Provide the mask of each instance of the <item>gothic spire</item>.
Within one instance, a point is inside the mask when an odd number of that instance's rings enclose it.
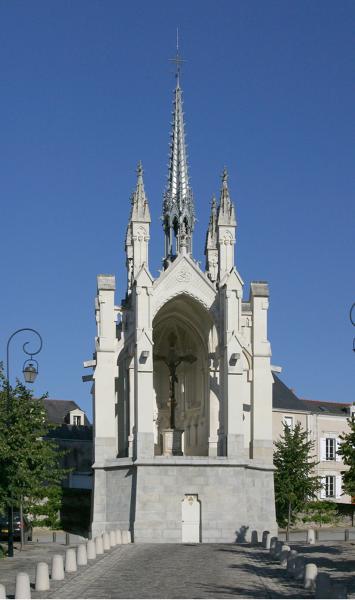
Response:
[[[182,91],[180,85],[180,65],[182,60],[177,52],[177,57],[173,61],[177,63],[176,81],[176,85],[174,93],[173,114],[167,184],[163,204],[163,224],[166,239],[165,258],[170,259],[180,252],[180,238],[182,223],[185,223],[187,252],[191,253],[192,249],[192,234],[195,220],[192,190],[189,185],[188,167],[184,127],[184,116],[182,106]],[[175,248],[173,248],[173,238],[175,235],[176,241]]]
[[[217,248],[217,205],[215,196],[213,196],[211,203],[211,210],[209,223],[206,237],[205,252],[206,253],[208,249],[213,249]]]
[[[228,175],[227,170],[225,167],[222,174],[222,185],[220,197],[220,205],[218,211],[218,225],[227,225],[236,226],[236,219],[234,206],[229,194],[228,183]]]
[[[211,204],[211,210],[209,223],[206,236],[205,250],[206,262],[206,271],[207,275],[212,282],[216,281],[218,269],[218,239],[217,216],[218,214],[217,209],[217,205],[215,197],[213,196]]]
[[[131,203],[132,201],[131,221],[147,222],[151,222],[149,207],[147,198],[146,198],[143,179],[143,169],[142,164],[140,161],[137,168],[137,181],[136,188],[132,196]]]

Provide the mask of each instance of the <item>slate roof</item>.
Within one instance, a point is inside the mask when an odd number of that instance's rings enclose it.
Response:
[[[49,422],[60,425],[64,424],[68,422],[68,414],[71,410],[80,409],[76,402],[69,400],[60,400],[44,399],[44,404],[48,417]],[[87,418],[84,412],[84,425],[88,426],[91,424]]]
[[[277,377],[277,375],[273,372],[274,385],[273,386],[273,408],[287,411],[291,411],[295,410],[310,413],[321,414],[325,414],[337,416],[349,416],[351,403],[345,403],[324,401],[301,399]]]
[[[333,415],[336,416],[349,416],[351,403],[343,403],[324,401],[312,400],[302,399],[303,404],[305,404],[312,413]]]
[[[279,409],[287,411],[291,411],[295,410],[305,412],[310,412],[310,408],[300,399],[296,396],[294,392],[283,383],[273,372],[272,374],[274,379],[273,392],[273,408]]]

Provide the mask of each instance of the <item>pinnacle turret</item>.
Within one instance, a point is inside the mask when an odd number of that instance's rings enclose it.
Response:
[[[208,249],[213,249],[217,248],[217,205],[215,196],[213,196],[211,203],[211,210],[208,228],[206,238],[205,250],[205,254]]]
[[[136,188],[132,196],[131,200],[132,204],[131,219],[132,221],[147,222],[151,222],[149,207],[147,199],[145,193],[143,177],[143,169],[142,164],[140,161],[137,168],[137,181]]]
[[[206,236],[205,250],[206,262],[206,271],[207,275],[212,282],[216,281],[217,277],[218,267],[218,240],[217,217],[217,205],[215,197],[213,197],[211,203],[211,210],[208,228]]]
[[[145,192],[143,178],[143,169],[140,161],[137,168],[137,179],[136,188],[131,197],[131,211],[126,233],[125,245],[128,288],[128,293],[130,293],[134,280],[141,267],[145,264],[148,268],[148,253],[149,231],[151,219],[148,202]]]
[[[229,194],[228,183],[228,173],[225,167],[222,174],[222,185],[220,197],[220,205],[218,211],[218,225],[227,225],[236,226],[236,219],[234,206]]]

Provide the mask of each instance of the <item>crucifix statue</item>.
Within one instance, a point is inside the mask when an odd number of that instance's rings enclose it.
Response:
[[[176,406],[175,385],[178,381],[176,373],[178,367],[183,361],[191,364],[196,361],[196,357],[191,354],[182,355],[178,355],[176,351],[176,344],[177,338],[176,334],[173,332],[168,336],[169,346],[168,356],[154,355],[154,359],[165,363],[169,370],[169,391],[170,413],[170,428],[175,431],[175,410]]]

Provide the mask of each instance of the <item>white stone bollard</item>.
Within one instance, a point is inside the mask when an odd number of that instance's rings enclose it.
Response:
[[[77,548],[77,565],[79,566],[83,566],[87,565],[87,558],[86,545],[84,544],[80,544]]]
[[[295,577],[295,571],[297,552],[296,550],[291,550],[288,556],[287,561],[287,572],[290,577]]]
[[[304,580],[304,585],[305,589],[311,590],[312,592],[315,591],[317,574],[317,568],[316,564],[312,563],[308,563],[305,567]]]
[[[78,571],[77,570],[77,566],[75,548],[71,548],[66,550],[65,559],[65,572],[69,573]]]
[[[116,532],[116,544],[122,544],[122,533],[120,529],[117,529]]]
[[[102,538],[103,536],[103,547],[104,551],[106,551],[110,550],[110,537],[108,533],[106,532],[104,532]]]
[[[127,544],[131,543],[131,532],[126,530],[124,531],[122,531],[122,544]]]
[[[104,552],[103,545],[103,541],[102,536],[98,536],[96,537],[95,538],[95,547],[96,555],[102,555]]]
[[[86,545],[87,553],[87,558],[88,560],[92,560],[96,559],[96,555],[95,542],[94,540],[88,540]]]
[[[287,560],[291,550],[290,546],[284,544],[282,546],[279,559],[282,567],[286,567],[287,565]]]
[[[307,532],[307,543],[313,545],[315,544],[315,531],[312,529],[308,529]]]
[[[273,558],[276,547],[276,543],[278,540],[279,539],[275,536],[273,536],[270,541],[270,546],[269,551],[270,549],[270,554]]]
[[[4,585],[2,584],[0,584],[0,600],[6,600],[6,589]]]
[[[295,578],[298,580],[302,580],[304,579],[305,565],[305,560],[304,556],[298,555],[295,560]]]
[[[315,590],[315,598],[323,599],[324,598],[333,598],[332,589],[332,583],[330,577],[328,573],[323,573],[323,572],[316,575],[314,592]]]
[[[24,572],[19,572],[16,577],[15,592],[15,599],[24,600],[31,599],[31,592],[29,575]]]
[[[35,591],[47,591],[50,589],[49,576],[49,570],[47,562],[40,562],[36,564],[35,587]]]
[[[64,567],[64,563],[62,555],[58,554],[55,554],[52,558],[51,575],[51,579],[57,581],[63,580],[65,578]]]
[[[116,546],[116,535],[114,530],[112,530],[109,532],[110,542],[110,546],[112,547]]]

